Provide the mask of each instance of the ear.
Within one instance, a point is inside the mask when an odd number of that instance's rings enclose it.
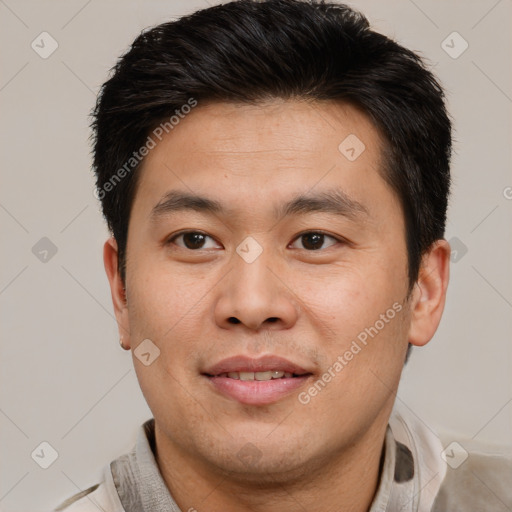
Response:
[[[120,274],[118,266],[118,249],[117,242],[114,237],[110,237],[104,244],[103,257],[105,270],[109,281],[114,311],[118,325],[119,335],[124,349],[131,349],[128,311],[126,297],[126,292]]]
[[[432,339],[439,325],[444,308],[449,277],[449,268],[451,252],[449,243],[443,238],[433,243],[428,252],[423,256],[419,273],[418,280],[415,284],[412,294],[411,303],[411,320],[409,332],[409,342],[413,345],[424,346]]]

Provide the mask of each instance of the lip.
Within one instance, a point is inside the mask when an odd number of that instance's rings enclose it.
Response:
[[[246,405],[266,405],[274,403],[284,398],[306,384],[313,374],[300,366],[286,359],[276,356],[264,356],[256,359],[245,356],[235,356],[223,360],[208,368],[203,374],[215,391]],[[290,378],[273,379],[269,381],[245,381],[233,379],[219,375],[231,372],[261,372],[279,370],[296,375]]]
[[[256,358],[252,358],[241,355],[224,359],[212,366],[208,368],[202,373],[211,376],[215,376],[224,373],[245,371],[248,372],[261,372],[266,371],[279,370],[299,375],[307,374],[311,372],[292,362],[284,358],[277,356],[269,355]]]

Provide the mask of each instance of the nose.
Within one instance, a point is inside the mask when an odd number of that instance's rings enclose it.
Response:
[[[291,328],[296,322],[300,311],[299,304],[293,293],[291,283],[286,283],[283,274],[282,263],[278,264],[270,258],[269,251],[264,251],[255,261],[248,263],[236,254],[234,256],[233,269],[220,284],[220,295],[215,307],[215,319],[218,325],[223,328],[233,328],[234,325],[241,324],[247,328],[255,331],[264,327],[273,330]]]

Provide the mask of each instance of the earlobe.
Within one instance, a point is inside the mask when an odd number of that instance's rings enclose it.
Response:
[[[450,246],[446,240],[442,239],[434,242],[428,252],[423,256],[418,279],[414,288],[411,300],[411,321],[409,333],[409,341],[412,345],[423,346],[431,340],[439,325],[444,308],[447,288],[449,280]]]
[[[114,311],[118,325],[120,339],[125,339],[123,348],[130,348],[129,326],[128,311],[126,303],[126,292],[119,272],[118,261],[118,249],[117,242],[114,237],[110,237],[104,244],[103,255],[105,270],[109,281]]]

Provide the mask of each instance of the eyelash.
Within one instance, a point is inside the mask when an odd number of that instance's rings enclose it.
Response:
[[[339,243],[345,244],[349,242],[348,241],[325,232],[320,230],[312,230],[306,231],[300,233],[293,239],[292,243],[301,238],[302,236],[310,234],[319,234],[332,239]],[[212,239],[212,240],[216,240],[214,238],[207,234],[201,231],[193,230],[189,230],[185,231],[182,231],[173,235],[165,242],[165,246],[169,245],[174,244],[174,241],[181,236],[188,234],[200,234]],[[181,249],[193,252],[199,252],[207,249],[199,248],[201,249],[190,249],[186,247],[177,246]],[[306,249],[300,249],[309,252],[317,252],[323,249],[310,250]],[[326,248],[327,249],[337,244],[333,244]]]

